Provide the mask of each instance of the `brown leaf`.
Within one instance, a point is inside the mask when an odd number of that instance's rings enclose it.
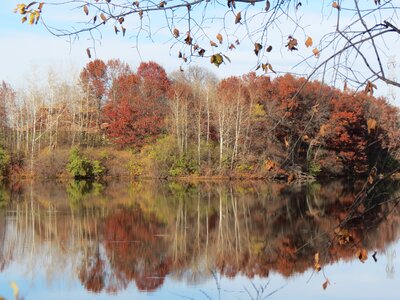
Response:
[[[210,41],[210,45],[213,47],[218,47],[217,43],[213,42],[215,41]]]
[[[235,4],[235,0],[228,0],[227,2],[228,8],[234,7],[233,8],[235,9],[236,8]]]
[[[198,52],[201,57],[203,57],[206,50],[204,49],[200,49]]]
[[[296,47],[298,44],[297,39],[296,39],[291,36],[288,37],[288,43],[284,46],[289,48],[287,49],[291,51],[298,50],[298,48]]]
[[[238,12],[235,19],[235,24],[236,24],[240,23],[241,19],[241,12]]]
[[[370,81],[368,81],[365,88],[364,92],[367,94],[370,94],[370,96],[373,96],[374,90],[375,89],[377,89],[377,86]]]
[[[87,5],[84,5],[83,8],[84,13],[87,15],[89,14],[89,10]]]
[[[44,4],[43,2],[39,4],[38,9],[40,12],[42,11]]]
[[[322,286],[325,291],[328,285],[329,283],[330,285],[330,282],[327,278],[326,280],[323,284]]]
[[[186,37],[184,41],[185,41],[186,44],[191,45],[192,43],[192,39],[189,32],[188,32]]]
[[[87,56],[88,54],[89,59],[91,59],[91,53],[89,48],[87,48],[86,50]]]
[[[100,17],[104,24],[105,24],[107,20],[106,16],[102,13],[101,12]]]
[[[266,52],[271,52],[272,50],[272,46],[270,45],[266,48]]]
[[[121,24],[122,25],[125,20],[124,17],[120,17],[118,20],[119,24]]]
[[[182,58],[183,56],[181,51],[179,51],[178,56],[178,58]]]
[[[236,48],[234,44],[231,43],[228,48],[230,49],[228,50],[232,50]]]
[[[125,36],[126,31],[126,27],[125,29],[122,25],[121,27],[123,36]]]
[[[361,262],[364,263],[368,258],[368,254],[366,249],[364,248],[362,248],[357,250],[356,255]]]
[[[237,39],[235,42],[236,45],[240,45],[240,41]]]
[[[118,34],[119,30],[116,26],[114,26],[114,30],[115,34]]]
[[[162,8],[164,8],[167,3],[165,2],[167,1],[162,1],[159,3],[159,7]]]
[[[143,10],[140,10],[138,13],[138,14],[140,17],[141,20],[143,17]]]
[[[258,55],[260,50],[263,48],[261,44],[259,43],[255,43],[254,45],[255,49],[254,47],[254,52],[257,56]]]
[[[216,37],[220,44],[222,44],[223,40],[223,38],[221,34],[219,32],[216,36]]]
[[[199,47],[196,43],[194,46],[193,44],[193,50],[195,51],[199,49]]]
[[[267,11],[268,12],[270,8],[271,5],[269,0],[266,1],[265,11]]]
[[[180,34],[180,33],[179,29],[175,28],[173,30],[173,34],[175,38],[178,38]]]

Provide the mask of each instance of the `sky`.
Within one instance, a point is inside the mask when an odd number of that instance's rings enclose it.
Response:
[[[91,47],[92,57],[105,60],[117,58],[130,64],[134,69],[143,61],[153,60],[159,63],[169,72],[179,69],[182,63],[177,54],[180,50],[179,46],[172,47],[167,30],[163,29],[157,30],[160,26],[158,19],[164,16],[157,16],[151,20],[153,29],[153,40],[146,38],[141,39],[139,51],[135,48],[135,40],[130,29],[135,27],[134,21],[127,21],[127,36],[115,35],[111,26],[104,26],[93,48],[93,40],[82,34],[78,40],[72,42],[67,39],[53,36],[40,24],[33,26],[26,24],[21,24],[21,16],[13,13],[14,7],[22,1],[10,0],[2,0],[0,4],[0,79],[8,82],[14,87],[23,89],[26,84],[27,80],[45,81],[49,70],[55,71],[60,76],[68,80],[73,79],[90,60],[86,54],[86,48]],[[268,32],[268,40],[275,47],[268,58],[275,70],[294,72],[300,74],[306,74],[311,69],[305,65],[295,70],[291,68],[304,56],[309,55],[311,50],[302,48],[297,52],[288,52],[284,46],[286,37],[294,31],[299,40],[305,39],[307,34],[313,37],[314,41],[318,41],[325,33],[333,28],[335,24],[330,4],[307,4],[307,9],[300,17],[311,25],[305,28],[305,32],[296,32],[290,24],[290,20],[281,23],[279,27]],[[222,51],[228,55],[232,63],[223,64],[218,68],[210,64],[208,58],[194,60],[191,65],[198,65],[208,68],[221,78],[233,75],[240,75],[253,71],[258,63],[253,51],[254,47],[250,41],[244,42],[233,51],[226,50],[228,44],[220,45],[215,51]],[[56,8],[44,6],[43,11],[47,23],[56,23],[62,27],[68,27],[86,19],[82,9],[73,9],[73,7]],[[217,25],[206,28],[211,37],[224,30]],[[377,94],[386,96],[390,90],[385,84],[379,83]],[[398,96],[392,103],[400,106],[400,91],[396,88],[391,90]],[[260,24],[260,20],[254,19],[249,25],[250,29]],[[232,16],[232,24],[226,24],[229,29],[236,28]],[[400,76],[399,62],[394,74]],[[400,60],[400,56],[392,53],[396,60]],[[312,65],[318,64],[318,60],[311,60]],[[245,26],[241,25],[240,30],[245,31]],[[261,11],[264,4],[259,4]],[[184,70],[188,66],[183,64]],[[185,26],[178,23],[177,26]],[[226,10],[221,10],[221,14]]]

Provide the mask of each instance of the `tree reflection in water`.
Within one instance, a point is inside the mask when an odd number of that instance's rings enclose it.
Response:
[[[314,253],[319,253],[321,267],[342,260],[357,260],[356,251],[361,248],[370,251],[383,251],[388,244],[397,240],[400,216],[396,207],[397,201],[387,201],[398,196],[398,182],[393,182],[375,190],[349,218],[348,211],[362,186],[356,184],[346,185],[339,182],[313,183],[302,185],[288,185],[276,183],[176,183],[140,182],[131,184],[111,183],[105,186],[69,183],[67,187],[53,183],[32,183],[19,186],[18,190],[2,188],[2,205],[0,227],[0,266],[3,271],[11,261],[33,260],[26,264],[33,274],[36,267],[46,268],[49,279],[59,274],[70,267],[88,291],[97,293],[103,291],[114,293],[126,288],[133,281],[139,290],[153,291],[162,286],[166,277],[176,280],[198,283],[217,276],[234,277],[240,274],[249,278],[269,276],[270,272],[277,272],[287,277],[314,268]],[[346,219],[345,229],[336,228]],[[85,195],[78,195],[80,190]]]

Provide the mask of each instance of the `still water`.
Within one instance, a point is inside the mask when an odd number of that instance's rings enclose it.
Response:
[[[113,182],[105,185],[82,182],[48,183],[31,182],[8,185],[0,188],[0,295],[6,299],[14,299],[12,283],[17,285],[19,299],[262,299],[400,299],[399,233],[400,212],[397,208],[400,184],[391,182],[377,188],[357,207],[352,206],[363,183],[327,182],[323,183],[293,184],[242,182],[238,183],[220,182],[183,183],[146,181],[133,183]]]

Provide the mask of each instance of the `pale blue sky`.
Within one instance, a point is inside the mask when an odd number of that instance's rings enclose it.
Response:
[[[14,0],[2,0],[0,4],[0,43],[1,47],[0,70],[0,80],[6,80],[16,87],[24,87],[26,78],[33,75],[40,80],[45,78],[49,68],[54,70],[66,78],[72,78],[89,60],[86,54],[86,48],[94,46],[91,40],[83,34],[77,42],[69,43],[66,39],[54,37],[40,25],[32,26],[20,22],[21,16],[13,13],[14,6],[22,1]],[[113,58],[118,58],[129,63],[134,68],[138,66],[141,61],[153,60],[164,66],[168,72],[178,69],[182,62],[177,58],[178,46],[170,50],[171,44],[165,36],[165,31],[160,31],[155,37],[154,43],[144,38],[140,44],[141,59],[134,48],[135,42],[131,37],[132,31],[127,23],[127,37],[115,36],[113,32],[112,26],[103,26],[102,31],[102,38],[96,45],[96,53],[92,53],[94,57],[106,60]],[[283,46],[285,42],[282,37],[293,33],[293,26],[282,22],[278,29],[269,32],[269,40],[274,47],[274,51],[268,56],[276,71],[293,71],[297,73],[303,73],[307,71],[304,65],[294,70],[291,67],[301,60],[302,56],[309,55],[311,50],[303,47],[297,52],[290,52]],[[226,51],[227,43],[215,50],[228,54],[233,63],[222,64],[219,69],[210,64],[208,58],[195,61],[194,64],[202,65],[216,73],[220,78],[232,75],[239,75],[253,70],[257,63],[257,59],[253,53],[253,46],[250,41],[244,41],[235,51]],[[308,21],[310,26],[306,27],[306,33],[296,31],[296,36],[302,45],[307,35],[311,35],[316,44],[325,33],[333,28],[335,20],[330,18],[331,8],[329,2],[323,2],[311,9],[304,3],[304,14],[299,14],[306,25]],[[59,10],[44,6],[43,10],[48,21],[57,21],[58,25],[66,24],[66,28],[85,17],[82,11]],[[379,83],[378,95],[387,95],[388,89],[384,84]],[[220,25],[216,25],[215,28],[208,28],[212,37],[221,30]],[[156,30],[158,19],[154,18],[152,25]],[[228,24],[232,29],[234,25],[232,16],[232,24]],[[311,64],[316,64],[318,60],[312,60]],[[250,24],[250,27],[259,21],[255,21]],[[264,4],[259,4],[261,11]],[[399,73],[398,68],[395,72]],[[323,8],[323,17],[321,13]]]

